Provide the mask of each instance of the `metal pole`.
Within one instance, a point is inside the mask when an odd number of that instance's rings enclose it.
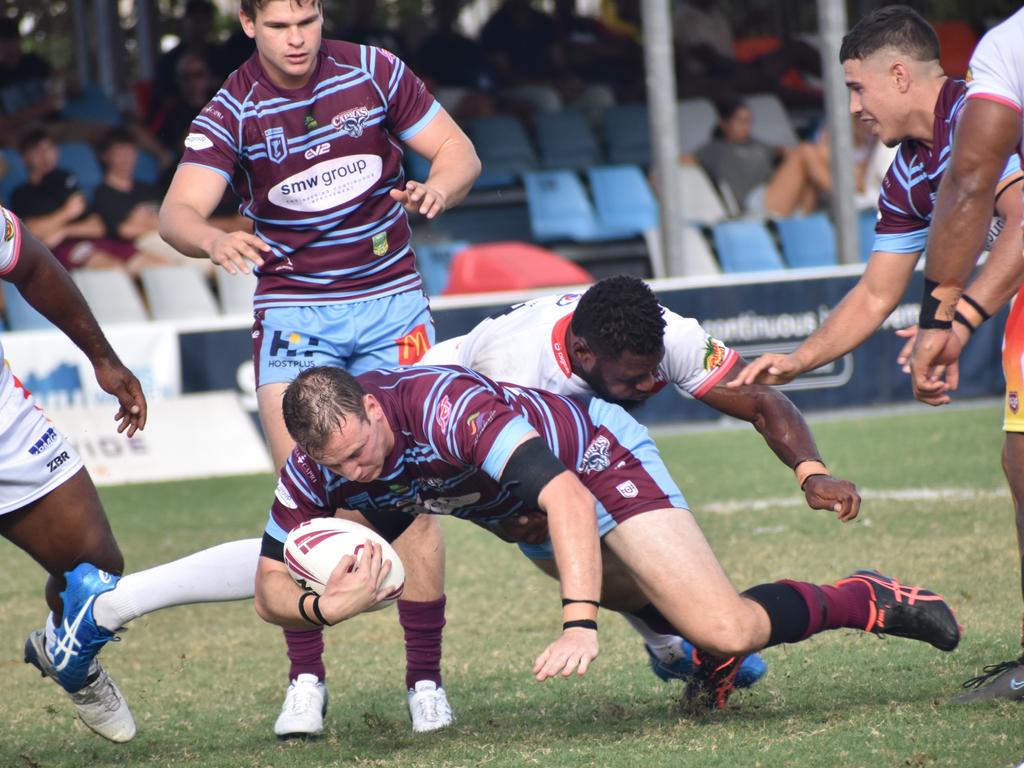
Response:
[[[819,27],[821,34],[826,115],[831,141],[831,164],[833,181],[832,214],[836,227],[837,247],[840,263],[859,263],[857,215],[855,204],[855,180],[854,175],[852,131],[845,80],[839,57],[840,42],[848,27],[844,0],[818,0]]]
[[[648,103],[654,167],[659,180],[660,206],[661,263],[653,265],[654,277],[687,275],[687,265],[683,251],[681,193],[677,171],[679,155],[674,58],[672,39],[672,23],[669,0],[642,0],[642,22]]]
[[[155,73],[155,63],[158,53],[154,44],[157,39],[154,28],[154,21],[157,15],[154,0],[138,0],[135,5],[136,9],[136,23],[135,36],[138,57],[137,76],[140,80],[152,80]]]
[[[86,0],[74,0],[73,4],[74,42],[75,49],[74,54],[78,81],[84,85],[90,83],[92,79],[89,64],[90,52],[88,30],[88,10]]]
[[[96,0],[94,6],[97,49],[98,80],[100,86],[107,95],[114,96],[117,92],[118,85],[117,76],[117,60],[123,57],[116,50],[113,25],[118,18],[117,10],[114,0]]]

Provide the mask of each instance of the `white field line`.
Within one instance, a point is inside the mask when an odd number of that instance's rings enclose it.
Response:
[[[932,501],[943,503],[952,502],[1005,499],[1009,499],[1009,491],[1006,487],[982,489],[949,487],[951,488],[913,488],[882,490],[861,489],[862,500],[867,501],[923,502]],[[793,496],[759,499],[735,499],[707,503],[692,510],[698,515],[704,513],[730,515],[739,512],[807,506],[803,496],[795,494]]]

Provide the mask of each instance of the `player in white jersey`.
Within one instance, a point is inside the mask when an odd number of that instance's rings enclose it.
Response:
[[[135,734],[135,720],[116,685],[94,657],[105,641],[95,642],[81,609],[97,594],[115,589],[124,561],[93,484],[76,451],[50,421],[5,362],[0,370],[0,534],[32,556],[49,574],[44,595],[51,611],[45,630],[34,631],[26,645],[26,659],[66,688],[81,719],[88,727],[113,742],[129,741]],[[13,213],[0,207],[0,278],[15,285],[25,299],[65,333],[85,353],[92,364],[100,387],[118,399],[118,431],[131,436],[146,425],[146,403],[139,381],[119,360],[68,274],[44,245],[26,231]],[[63,673],[72,655],[85,659],[81,679],[69,679]],[[57,624],[66,630],[74,625],[69,646],[53,647]]]
[[[968,76],[968,99],[955,136],[952,157],[937,198],[928,241],[920,325],[910,363],[915,397],[934,406],[947,403],[957,384],[957,363],[963,344],[954,331],[953,324],[966,282],[976,262],[985,234],[1000,171],[1014,151],[1024,156],[1024,8],[984,35],[972,56]],[[1018,386],[1024,379],[1020,354],[1024,326],[1019,315],[1024,308],[1019,293],[1005,331],[1003,363],[1007,381],[1007,412],[1003,464],[1014,498],[1019,558],[1024,575],[1024,481],[1018,468],[1024,465],[1024,447],[1016,432],[1024,432],[1024,422],[1017,418],[1019,407]],[[1024,655],[1017,659],[987,666],[982,674],[966,682],[958,701],[965,702],[1001,698],[1024,699]],[[1005,294],[1010,295],[1016,286],[1007,284]],[[1022,650],[1024,654],[1024,631],[1022,626]],[[989,313],[999,308],[988,306]]]
[[[596,396],[626,404],[643,401],[669,384],[723,413],[752,422],[778,457],[793,470],[811,508],[833,510],[844,522],[856,516],[861,500],[852,483],[830,476],[819,455],[812,436],[798,410],[783,394],[767,386],[751,385],[736,389],[725,386],[746,364],[738,354],[705,332],[697,321],[664,309],[648,286],[636,278],[621,276],[602,280],[583,293],[544,297],[513,306],[506,312],[484,320],[464,336],[435,345],[421,361],[428,365],[454,364],[472,368],[493,379],[586,399]],[[693,673],[692,648],[650,604],[623,615],[644,638],[654,672],[663,679],[684,678]],[[544,518],[524,516],[501,531],[514,540],[534,542],[545,529]],[[738,679],[740,684],[752,685],[765,670],[758,657],[748,657]]]

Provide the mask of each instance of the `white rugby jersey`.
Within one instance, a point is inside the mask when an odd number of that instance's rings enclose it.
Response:
[[[431,364],[453,363],[474,369],[493,379],[546,390],[562,395],[588,399],[595,394],[588,384],[572,372],[566,345],[566,334],[581,294],[564,294],[539,298],[514,306],[506,312],[483,321],[461,340],[454,355],[457,359],[433,360],[429,351],[423,362]],[[738,354],[707,334],[695,319],[684,317],[665,309],[665,355],[657,370],[657,391],[670,382],[696,398],[701,398],[728,372],[739,358]]]
[[[1022,9],[985,34],[972,55],[968,75],[968,99],[978,98],[991,100],[1014,109],[1022,119],[1022,135],[1018,152],[1024,160],[1024,9]]]

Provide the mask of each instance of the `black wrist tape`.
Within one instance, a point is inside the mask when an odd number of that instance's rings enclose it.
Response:
[[[938,282],[925,277],[924,282],[924,287],[919,316],[919,328],[924,329],[942,329],[947,330],[952,327],[952,320],[940,320],[935,316],[941,305],[940,300],[933,295],[933,291],[940,286]]]
[[[579,603],[588,604],[596,607],[600,607],[601,603],[597,600],[563,598],[561,602],[563,607],[574,603]]]
[[[962,293],[960,299],[964,301],[976,311],[982,319],[982,322],[987,321],[992,316],[980,304],[967,294]]]
[[[596,620],[584,619],[568,621],[563,623],[563,631],[572,628],[583,628],[597,631],[598,627]]]
[[[973,326],[961,312],[957,311],[954,316],[954,322],[957,322],[966,327],[971,335],[977,328]]]

